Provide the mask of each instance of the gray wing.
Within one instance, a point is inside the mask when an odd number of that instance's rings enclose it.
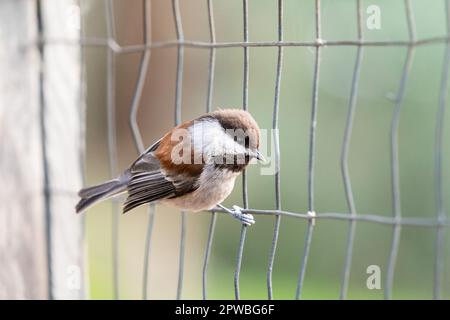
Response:
[[[174,185],[171,181],[167,180],[164,174],[159,171],[153,171],[149,172],[133,173],[131,179],[127,186],[128,196],[124,204],[123,212],[125,213],[134,208],[143,204],[152,202],[166,198],[172,197],[176,195],[176,190]]]
[[[161,140],[160,138],[158,141],[157,141],[141,154],[137,159],[130,167],[129,171],[134,172],[159,170],[160,168],[160,164],[157,158],[153,156],[153,152],[159,147]]]
[[[195,190],[196,186],[196,179],[186,179],[182,177],[167,177],[161,169],[159,160],[154,156],[153,151],[157,149],[160,141],[158,141],[143,153],[133,164],[129,169],[130,179],[127,186],[128,196],[124,204],[123,212],[125,213],[138,206],[163,199],[179,196]]]

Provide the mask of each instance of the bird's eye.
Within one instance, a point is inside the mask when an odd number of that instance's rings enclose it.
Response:
[[[249,136],[245,136],[245,140],[244,144],[245,142],[245,147],[248,148],[250,147],[250,140]]]

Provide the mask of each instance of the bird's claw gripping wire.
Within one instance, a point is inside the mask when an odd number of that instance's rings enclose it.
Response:
[[[244,213],[242,212],[242,208],[236,205],[233,205],[232,209],[231,209],[233,217],[237,219],[243,223],[245,225],[249,226],[254,224],[255,222],[253,215]]]
[[[253,215],[245,213],[242,212],[243,209],[236,205],[233,205],[232,209],[227,208],[220,204],[218,204],[219,207],[223,209],[230,214],[236,219],[240,221],[243,224],[247,226],[253,225],[255,222]]]

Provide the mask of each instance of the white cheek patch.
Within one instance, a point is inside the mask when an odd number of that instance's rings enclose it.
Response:
[[[196,121],[189,129],[192,138],[193,144],[194,158],[196,162],[203,156],[203,159],[207,162],[214,157],[233,157],[234,155],[245,154],[245,147],[238,143],[228,134],[225,131],[217,120],[203,120],[201,121]]]

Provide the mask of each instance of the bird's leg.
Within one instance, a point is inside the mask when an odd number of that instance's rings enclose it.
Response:
[[[249,226],[255,223],[254,217],[250,214],[243,213],[241,208],[237,205],[233,205],[232,209],[227,208],[224,206],[220,204],[216,205],[221,208],[238,220],[242,222],[245,225]]]

